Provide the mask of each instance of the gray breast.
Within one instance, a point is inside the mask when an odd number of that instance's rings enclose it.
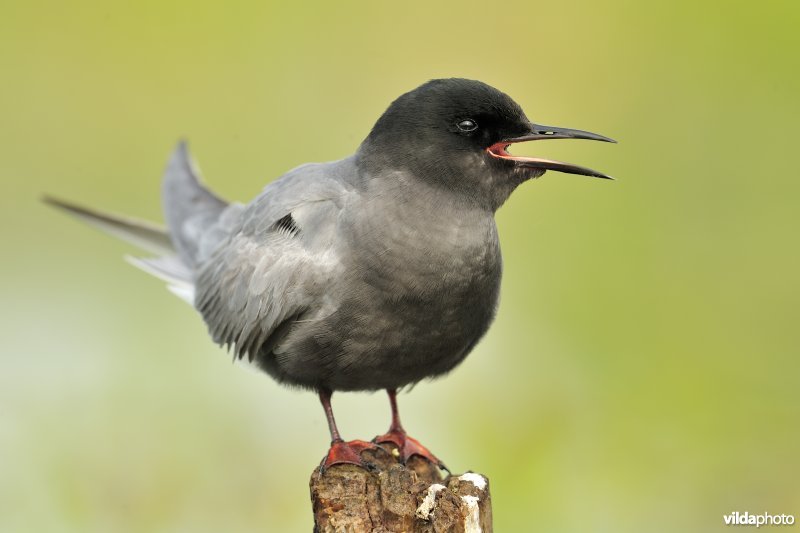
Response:
[[[311,379],[336,390],[360,390],[398,387],[447,372],[463,359],[487,330],[494,316],[499,291],[501,261],[496,229],[492,213],[476,209],[459,209],[438,204],[435,198],[395,198],[393,202],[369,201],[344,214],[341,225],[343,269],[332,298],[337,301],[333,312],[296,328],[287,342],[286,353],[280,356],[285,369],[302,382]]]

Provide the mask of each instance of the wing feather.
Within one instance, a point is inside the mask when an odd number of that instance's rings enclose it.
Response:
[[[319,310],[329,280],[339,266],[335,251],[335,227],[347,192],[342,181],[334,179],[325,172],[326,165],[311,165],[297,168],[266,188],[260,196],[242,210],[240,218],[229,227],[235,228],[198,269],[195,282],[196,292],[195,306],[202,314],[216,343],[234,347],[234,357],[252,359],[274,351],[303,317]]]

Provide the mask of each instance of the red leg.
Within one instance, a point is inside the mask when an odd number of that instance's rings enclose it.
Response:
[[[320,465],[323,471],[334,464],[352,464],[366,468],[365,464],[361,458],[361,452],[367,449],[374,449],[379,448],[375,444],[363,441],[357,440],[346,442],[342,439],[337,428],[331,405],[331,401],[332,391],[320,387],[319,392],[319,397],[324,409],[329,427],[331,438],[331,446],[325,458]]]
[[[426,448],[415,439],[407,435],[400,421],[396,400],[396,389],[387,389],[388,394],[392,411],[392,421],[389,430],[386,434],[376,437],[372,442],[379,443],[391,443],[396,446],[401,459],[405,463],[413,456],[417,455],[426,459],[441,468],[447,470],[446,466],[434,455]]]

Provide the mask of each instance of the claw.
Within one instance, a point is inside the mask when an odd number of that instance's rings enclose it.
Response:
[[[321,471],[323,472],[330,467],[337,464],[352,464],[369,470],[369,466],[362,460],[361,453],[367,450],[380,450],[385,453],[385,450],[374,443],[358,440],[349,441],[347,442],[341,440],[337,441],[333,441],[327,455],[320,464]]]
[[[394,444],[396,447],[394,454],[399,457],[403,464],[406,464],[411,457],[418,456],[427,460],[441,469],[445,470],[449,473],[449,469],[432,453],[415,439],[407,435],[403,429],[391,429],[388,433],[374,438],[372,442],[377,444],[388,443]]]

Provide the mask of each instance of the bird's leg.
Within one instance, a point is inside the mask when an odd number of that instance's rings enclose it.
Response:
[[[374,438],[372,442],[379,443],[393,443],[397,448],[397,453],[404,464],[412,457],[416,455],[424,458],[441,468],[449,471],[443,463],[425,447],[412,437],[408,436],[401,423],[397,406],[396,395],[396,389],[387,389],[392,412],[392,419],[389,431],[385,434]]]
[[[329,467],[336,464],[352,464],[367,468],[361,457],[361,452],[367,449],[374,449],[378,448],[375,444],[363,441],[357,440],[346,442],[341,438],[337,427],[332,409],[331,402],[332,391],[325,388],[318,388],[319,396],[325,412],[331,436],[331,446],[326,457],[322,460],[321,467],[323,471]]]

